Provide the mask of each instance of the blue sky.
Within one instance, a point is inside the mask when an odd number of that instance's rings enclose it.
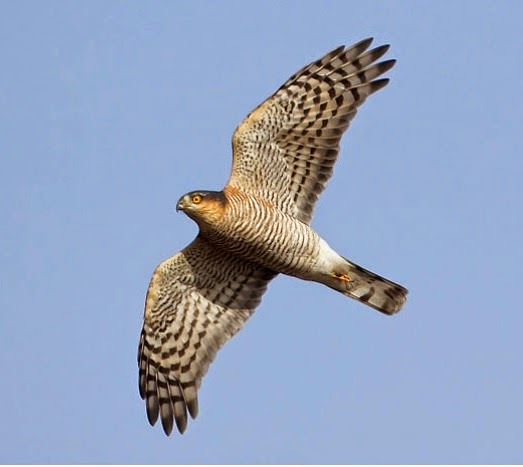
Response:
[[[2,159],[0,254],[0,325],[2,385],[1,462],[249,463],[519,463],[523,462],[523,363],[521,281],[523,259],[522,148],[523,3],[517,2],[130,2],[19,2],[4,2],[0,19],[0,151]],[[155,265],[193,240],[197,226],[174,210],[179,195],[198,188],[221,189],[229,174],[231,133],[244,116],[304,65],[332,48],[370,36],[391,45],[389,56],[398,59],[389,86],[366,102],[345,137],[333,179],[320,201],[313,226],[333,247],[354,261],[410,288],[405,310],[391,319],[319,285],[279,276],[272,284],[257,312],[240,333],[220,351],[200,390],[200,414],[183,436],[164,437],[159,426],[150,428],[137,388],[136,351],[148,281]]]

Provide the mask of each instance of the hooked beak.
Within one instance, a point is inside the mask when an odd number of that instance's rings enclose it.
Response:
[[[181,211],[179,210],[184,211],[187,205],[187,201],[185,196],[183,196],[183,197],[179,199],[176,205],[176,212]]]

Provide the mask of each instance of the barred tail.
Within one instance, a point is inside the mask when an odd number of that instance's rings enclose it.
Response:
[[[364,268],[349,261],[344,258],[346,262],[342,271],[337,271],[332,274],[329,280],[325,282],[328,286],[377,310],[385,314],[390,315],[394,314],[400,311],[406,300],[407,289]]]

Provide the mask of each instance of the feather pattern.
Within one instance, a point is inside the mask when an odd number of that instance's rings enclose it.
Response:
[[[270,281],[277,273],[232,256],[216,248],[198,236],[188,247],[160,264],[153,274],[146,298],[144,321],[138,352],[139,378],[139,389],[141,397],[146,400],[146,409],[149,422],[154,425],[160,416],[164,430],[168,435],[172,430],[174,420],[180,433],[185,430],[187,423],[187,412],[193,419],[197,416],[198,408],[197,392],[202,378],[220,347],[240,329],[259,303]]]
[[[248,115],[235,131],[233,138],[233,166],[228,186],[258,195],[306,223],[310,223],[316,201],[326,186],[338,156],[340,139],[360,106],[368,96],[382,88],[388,83],[388,79],[376,79],[392,67],[396,60],[388,60],[376,63],[386,52],[390,46],[384,45],[367,51],[372,42],[371,38],[361,41],[348,48],[338,47],[320,59],[308,65],[292,76],[269,98]]]

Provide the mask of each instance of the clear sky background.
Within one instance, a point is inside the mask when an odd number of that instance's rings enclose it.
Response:
[[[523,463],[523,266],[523,163],[522,154],[523,2],[409,2],[299,1],[273,2],[3,1],[0,22],[0,215],[0,355],[2,415],[0,442],[0,462],[249,463],[460,463]],[[146,288],[155,265],[193,240],[196,224],[174,210],[179,195],[196,188],[221,189],[231,168],[230,137],[243,117],[301,67],[339,44],[349,44],[368,36],[392,45],[388,56],[398,59],[389,86],[366,102],[344,138],[334,177],[319,203],[313,226],[333,247],[356,262],[410,288],[405,310],[390,319],[323,286],[278,276],[251,321],[220,352],[201,386],[199,416],[182,436],[164,437],[160,427],[150,428],[137,387],[136,354]]]

